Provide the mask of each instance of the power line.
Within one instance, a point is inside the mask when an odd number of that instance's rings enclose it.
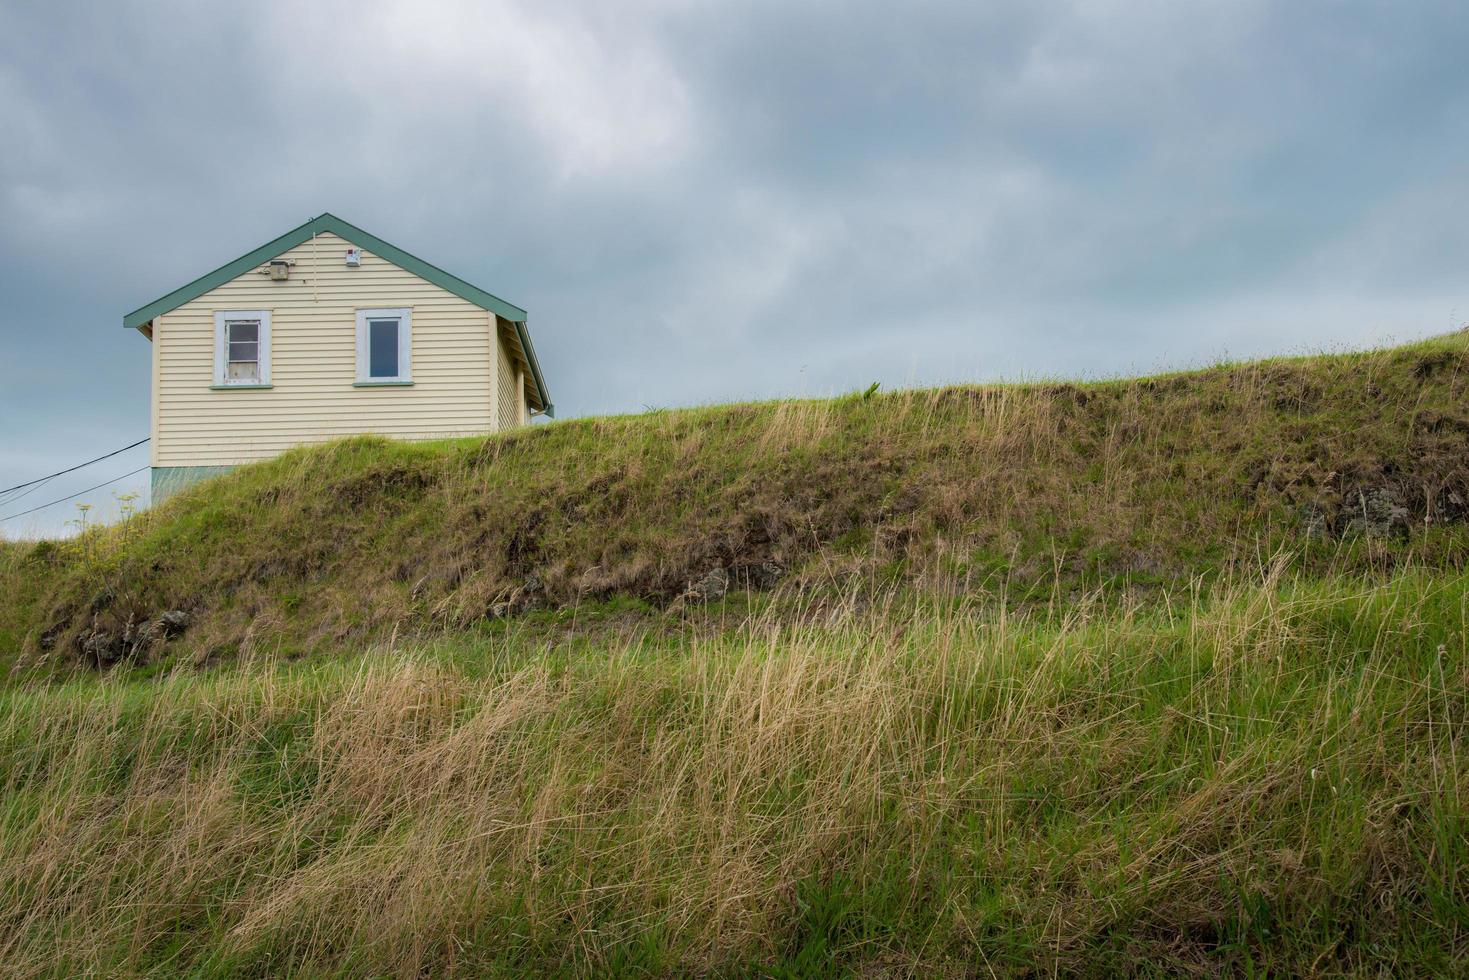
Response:
[[[48,485],[55,477],[48,477],[35,483],[23,492],[10,496],[0,493],[0,498],[5,498],[0,501],[0,505],[7,506],[11,505]]]
[[[65,497],[44,504],[19,513],[0,518],[0,522],[7,521],[34,513],[58,503],[65,502],[139,473],[150,468],[146,465],[94,486]]]
[[[0,494],[7,494],[15,490],[19,489],[72,472],[119,454],[148,442],[149,438],[145,438],[99,457],[47,476],[13,486],[0,491]]]

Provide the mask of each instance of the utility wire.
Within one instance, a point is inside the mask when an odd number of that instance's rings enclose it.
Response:
[[[107,454],[50,475],[10,487],[0,491],[0,495],[7,494],[13,491],[78,470],[92,464],[106,459],[148,442],[149,438],[145,438]]]
[[[53,477],[48,477],[29,486],[29,488],[20,493],[10,496],[0,493],[0,506],[9,506],[37,491],[45,487],[55,478]]]
[[[150,467],[146,465],[94,486],[65,497],[44,504],[19,513],[0,518],[0,522],[7,521],[34,513],[58,503],[65,502],[139,473]]]

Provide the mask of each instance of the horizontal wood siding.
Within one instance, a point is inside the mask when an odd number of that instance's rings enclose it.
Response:
[[[520,425],[521,420],[519,404],[521,396],[515,368],[507,352],[506,345],[502,341],[497,344],[498,383],[499,403],[499,425],[503,430]]]
[[[499,419],[493,386],[498,332],[494,315],[364,250],[359,269],[345,266],[346,241],[325,233],[283,255],[296,263],[283,283],[251,271],[158,318],[155,333],[154,403],[156,416],[154,466],[232,465],[270,457],[289,447],[354,434],[375,433],[398,438],[423,439],[480,434],[495,430]],[[271,310],[271,389],[213,391],[216,310]],[[356,310],[405,306],[412,310],[411,387],[356,387]]]

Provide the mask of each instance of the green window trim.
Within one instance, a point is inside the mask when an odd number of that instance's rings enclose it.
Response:
[[[274,384],[211,384],[209,390],[218,391],[255,390],[269,390],[273,388]]]
[[[130,329],[148,329],[155,317],[168,313],[322,233],[331,233],[477,306],[501,317],[513,325],[528,360],[541,409],[548,417],[554,417],[554,409],[529,337],[526,311],[328,213],[323,214],[246,254],[124,316],[123,326]]]

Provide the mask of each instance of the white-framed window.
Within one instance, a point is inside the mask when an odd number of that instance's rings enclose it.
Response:
[[[406,308],[362,309],[357,311],[357,384],[411,384],[411,310]]]
[[[216,337],[214,382],[216,386],[261,386],[270,385],[270,311],[264,310],[247,311],[215,311],[215,331]]]

